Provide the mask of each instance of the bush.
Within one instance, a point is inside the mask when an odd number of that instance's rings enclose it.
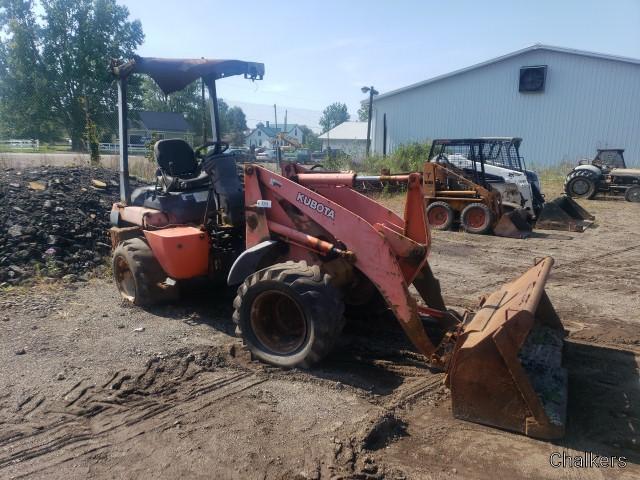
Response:
[[[424,162],[428,160],[431,144],[414,142],[410,144],[399,146],[393,153],[386,156],[378,155],[372,155],[359,163],[354,162],[351,157],[342,155],[329,158],[323,161],[323,165],[327,170],[334,171],[340,171],[351,170],[359,173],[376,175],[381,173],[383,170],[387,170],[391,173],[401,173],[422,172]]]
[[[424,161],[427,161],[431,145],[428,143],[416,143],[418,142],[399,146],[394,152],[386,156],[378,155],[372,155],[364,160],[362,163],[354,163],[346,159],[336,159],[331,161],[331,168],[328,160],[326,164],[327,168],[333,170],[353,170],[360,173],[375,174],[380,174],[383,170],[387,170],[391,173],[399,173],[422,172]]]

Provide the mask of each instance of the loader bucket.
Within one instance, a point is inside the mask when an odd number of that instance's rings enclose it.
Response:
[[[583,208],[574,200],[567,195],[563,195],[545,204],[537,219],[536,224],[536,229],[560,230],[576,232],[582,232],[593,223],[596,218]]]
[[[502,215],[496,225],[494,226],[493,231],[496,236],[520,239],[526,238],[531,235],[531,226],[528,221],[528,215],[526,210],[522,209],[517,209]]]
[[[565,427],[567,396],[567,372],[562,366],[562,353],[565,331],[544,289],[553,260],[549,257],[541,261],[518,279],[504,286],[486,299],[471,320],[462,327],[448,368],[446,381],[451,390],[453,415],[457,418],[518,432],[540,439],[553,439],[563,436]]]

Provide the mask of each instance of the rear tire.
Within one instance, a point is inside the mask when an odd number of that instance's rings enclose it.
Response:
[[[141,238],[132,238],[121,243],[116,247],[112,259],[112,268],[115,283],[123,299],[137,306],[148,306],[165,301],[174,300],[177,296],[177,286],[163,288],[158,285],[165,281],[167,276],[154,256],[148,244]]]
[[[451,206],[445,202],[437,201],[430,204],[427,208],[427,220],[430,227],[435,230],[450,230],[453,224],[455,215]]]
[[[471,203],[465,207],[461,214],[460,220],[463,228],[466,232],[474,234],[485,234],[490,232],[493,222],[493,215],[490,209],[485,205],[481,203]]]
[[[640,185],[636,186],[633,186],[628,189],[625,193],[625,200],[631,202],[636,202],[634,203],[640,202]]]
[[[566,194],[573,198],[581,198],[592,199],[595,195],[597,191],[596,183],[597,179],[595,177],[594,173],[588,170],[574,170],[567,175],[564,187]]]
[[[317,265],[308,266],[305,262],[288,261],[268,267],[249,276],[239,288],[234,303],[235,310],[233,316],[237,335],[242,337],[248,348],[257,359],[276,366],[288,368],[296,367],[309,368],[323,359],[332,349],[344,326],[344,304],[341,299],[339,291],[330,284],[330,275],[322,273]]]

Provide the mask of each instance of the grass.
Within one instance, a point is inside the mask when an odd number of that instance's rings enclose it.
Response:
[[[392,154],[385,156],[373,155],[359,163],[352,162],[349,157],[342,157],[326,160],[325,167],[330,170],[349,170],[364,174],[379,174],[385,169],[392,173],[413,172],[422,172],[422,164],[429,157],[430,143],[414,143],[398,147]],[[562,193],[564,180],[568,172],[575,166],[571,163],[562,163],[555,166],[536,167],[536,165],[529,167],[538,173],[542,184],[543,192],[550,198],[554,198]],[[154,162],[142,156],[129,156],[129,163],[130,174],[147,181],[154,181],[157,167]],[[115,155],[101,155],[100,166],[114,170],[119,170],[119,158]],[[9,168],[14,166],[10,160],[3,156],[0,149],[0,168]],[[43,147],[48,148],[50,152],[61,152],[65,146],[57,145]],[[277,166],[273,164],[266,167],[277,171]]]
[[[549,166],[538,168],[534,166],[531,168],[538,173],[542,188],[543,193],[546,195],[547,199],[552,199],[562,194],[564,190],[564,181],[567,174],[576,166],[572,163],[562,163],[555,166]]]
[[[54,165],[59,166],[89,165],[88,154],[70,154],[64,158],[48,158],[43,156],[40,160],[28,161],[13,158],[3,154],[6,152],[0,152],[0,169],[19,168],[34,166]],[[129,156],[129,166],[130,174],[142,180],[149,181],[154,181],[157,167],[154,162],[149,161],[147,158],[139,156]],[[101,155],[99,166],[117,171],[119,170],[119,157],[114,155]]]
[[[380,174],[383,170],[387,170],[392,173],[398,173],[417,172],[422,171],[422,164],[428,157],[430,147],[430,143],[410,143],[412,144],[402,145],[395,149],[394,152],[386,156],[378,155],[372,155],[361,162],[354,162],[351,157],[345,156],[329,159],[322,163],[329,170],[351,170],[363,174]]]
[[[134,176],[142,180],[151,181],[155,181],[156,175],[157,165],[145,157],[137,156],[129,156],[129,173]],[[119,169],[119,157],[115,156],[101,156],[100,166],[118,171]]]
[[[0,153],[64,153],[71,152],[70,146],[66,145],[45,144],[40,146],[39,148],[11,148],[4,145],[0,145]],[[80,153],[79,151],[74,153]]]

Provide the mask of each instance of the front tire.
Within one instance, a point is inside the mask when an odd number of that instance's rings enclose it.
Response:
[[[141,238],[132,238],[119,244],[114,251],[112,259],[112,269],[115,283],[123,299],[137,306],[147,306],[175,299],[177,295],[177,286],[164,288],[159,285],[166,280],[167,276],[154,256],[148,244]]]
[[[330,284],[330,275],[322,273],[317,265],[308,266],[305,262],[288,261],[268,267],[249,276],[239,288],[234,303],[233,319],[236,326],[236,335],[241,336],[255,358],[276,366],[288,368],[298,367],[309,368],[323,359],[332,349],[344,326],[344,305],[337,290]]]
[[[490,209],[485,204],[479,203],[472,203],[465,207],[461,214],[460,219],[463,228],[466,232],[474,234],[485,234],[490,232],[493,221],[493,215]]]
[[[575,170],[570,172],[566,179],[564,187],[566,194],[574,198],[581,198],[592,199],[597,192],[596,181],[592,172],[587,170]]]
[[[435,230],[442,230],[442,231],[451,229],[454,219],[455,214],[451,206],[445,202],[439,201],[430,204],[427,208],[427,220],[430,227]]]

